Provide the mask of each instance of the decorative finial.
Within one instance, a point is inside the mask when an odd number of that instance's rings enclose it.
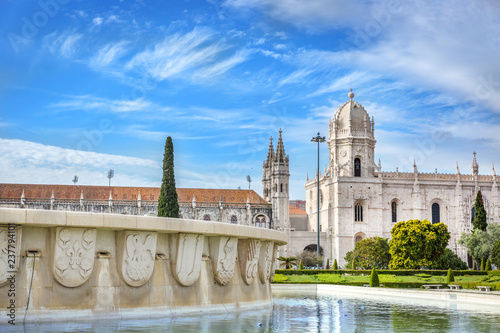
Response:
[[[460,174],[460,170],[459,167],[458,162],[457,160],[456,165],[457,175]]]
[[[354,92],[353,94],[352,89],[351,87],[349,94],[348,92],[348,97],[352,100],[354,96]]]

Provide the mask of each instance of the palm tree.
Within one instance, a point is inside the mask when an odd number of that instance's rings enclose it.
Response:
[[[280,266],[281,267],[285,266],[285,269],[290,269],[292,265],[295,265],[297,260],[297,258],[292,256],[290,257],[284,257],[282,256],[277,259],[280,261],[281,261]]]

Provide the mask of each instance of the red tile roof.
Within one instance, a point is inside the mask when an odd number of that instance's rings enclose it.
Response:
[[[136,200],[140,191],[142,201],[157,201],[160,193],[160,188],[148,187],[91,186],[69,185],[52,185],[30,184],[6,184],[4,183],[0,185],[0,198],[9,199],[20,199],[24,189],[25,199],[50,199],[53,191],[55,199],[80,199],[82,191],[85,200],[108,200],[111,192],[114,200]],[[222,197],[223,203],[246,203],[249,196],[251,204],[268,204],[265,200],[254,191],[250,190],[212,189],[177,188],[179,202],[191,202],[195,195],[197,203],[218,203]]]
[[[297,207],[290,205],[289,206],[289,214],[292,215],[307,215],[307,212]]]

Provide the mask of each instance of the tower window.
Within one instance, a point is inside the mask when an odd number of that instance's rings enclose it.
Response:
[[[363,208],[361,204],[362,203],[356,203],[355,206],[355,221],[358,222],[362,222],[363,220]]]
[[[438,203],[433,203],[432,206],[432,224],[439,223],[440,221],[440,207]]]
[[[355,158],[354,163],[354,176],[357,177],[361,177],[361,162],[359,158]]]
[[[265,228],[266,226],[266,217],[262,215],[260,215],[256,217],[255,222],[255,226],[258,227]]]
[[[283,192],[283,184],[280,184],[280,192]]]
[[[397,222],[397,204],[396,202],[392,202],[391,207],[392,218],[392,222],[395,223]]]

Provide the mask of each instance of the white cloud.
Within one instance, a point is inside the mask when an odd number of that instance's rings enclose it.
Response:
[[[103,20],[103,18],[101,17],[95,17],[92,21],[95,26],[100,26],[102,24]]]
[[[5,139],[0,139],[0,171],[0,182],[19,183],[69,183],[76,173],[79,177],[79,184],[98,184],[106,182],[105,173],[110,168],[115,169],[115,177],[112,182],[116,185],[138,186],[158,186],[159,184],[150,180],[145,176],[146,172],[158,172],[158,181],[161,176],[161,166],[159,162],[151,160],[118,155],[113,155],[68,149],[26,141]]]
[[[154,48],[139,53],[130,60],[125,67],[128,70],[133,70],[146,71],[154,78],[160,81],[176,77],[186,77],[193,78],[195,83],[197,78],[215,77],[222,74],[238,64],[245,61],[249,55],[248,51],[242,50],[231,55],[226,55],[227,51],[230,47],[224,43],[224,40],[216,40],[216,34],[213,30],[206,28],[195,28],[194,30],[183,35],[178,33],[168,37],[163,41],[155,45]]]
[[[65,111],[73,110],[96,111],[104,112],[123,113],[130,112],[143,111],[153,106],[150,102],[142,99],[132,100],[114,100],[86,95],[83,96],[72,96],[71,98],[49,105],[49,107]]]
[[[78,42],[82,39],[83,35],[68,30],[61,33],[57,31],[45,36],[43,40],[45,46],[49,49],[51,53],[56,54],[68,58],[73,56],[78,47]]]
[[[124,55],[127,51],[126,46],[129,43],[126,41],[122,41],[117,43],[111,43],[104,46],[100,49],[95,56],[90,59],[89,64],[92,67],[96,68],[105,67],[112,63],[116,59]]]

